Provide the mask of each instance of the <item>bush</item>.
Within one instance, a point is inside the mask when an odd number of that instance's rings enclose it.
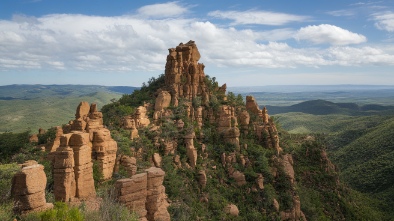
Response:
[[[48,210],[42,213],[40,217],[42,221],[83,221],[84,219],[83,213],[76,207],[69,208],[69,207],[66,203],[60,202],[56,202],[54,206],[54,209]]]
[[[0,201],[3,202],[10,198],[11,192],[11,184],[14,174],[20,170],[20,166],[19,166],[15,163],[11,164],[8,164],[0,165]]]

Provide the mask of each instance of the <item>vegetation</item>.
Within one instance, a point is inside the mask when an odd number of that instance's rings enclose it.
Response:
[[[173,141],[178,143],[177,151],[183,166],[188,162],[185,142],[180,137],[191,131],[196,132],[197,138],[194,144],[198,151],[197,165],[196,169],[178,168],[174,163],[172,154],[163,156],[162,167],[166,172],[164,183],[168,197],[171,202],[169,209],[172,220],[280,220],[280,215],[273,206],[274,199],[279,202],[280,211],[288,211],[296,204],[297,195],[301,202],[301,209],[308,220],[392,220],[394,203],[393,170],[393,141],[394,121],[392,107],[378,105],[328,102],[320,100],[307,102],[288,107],[267,107],[270,113],[282,113],[275,115],[275,121],[280,123],[279,132],[283,154],[289,153],[293,155],[296,184],[292,184],[283,167],[278,162],[280,155],[255,138],[252,126],[246,134],[242,134],[239,141],[242,145],[246,144],[248,148],[241,148],[235,153],[236,158],[246,157],[250,161],[244,166],[239,163],[232,163],[234,169],[243,173],[247,181],[246,185],[238,186],[221,162],[222,153],[228,155],[233,154],[236,146],[223,143],[223,139],[216,129],[216,124],[204,119],[204,126],[200,129],[185,117],[185,100],[180,99],[178,107],[169,107],[173,114],[169,119],[162,119],[162,127],[157,130],[143,129],[139,131],[140,138],[130,141],[128,132],[120,128],[123,117],[132,114],[136,107],[147,102],[154,103],[155,93],[164,83],[164,74],[156,78],[152,78],[138,90],[128,94],[109,97],[107,92],[100,91],[79,94],[70,89],[60,89],[53,86],[49,87],[51,92],[45,99],[37,98],[46,93],[44,88],[30,90],[30,97],[24,97],[16,92],[8,98],[0,99],[0,110],[6,110],[5,117],[1,117],[7,128],[11,128],[8,119],[12,119],[17,127],[26,122],[35,115],[37,121],[57,119],[59,123],[49,122],[50,126],[41,126],[45,128],[66,122],[73,117],[76,104],[90,96],[93,100],[100,96],[101,104],[107,103],[102,109],[105,123],[111,131],[112,136],[118,143],[118,154],[132,155],[132,149],[142,154],[137,162],[139,171],[150,166],[151,155],[156,152],[163,153],[164,141]],[[45,154],[28,142],[31,131],[24,132],[11,129],[3,129],[4,133],[0,134],[0,154],[2,155],[0,167],[0,220],[80,220],[138,220],[137,216],[115,201],[112,186],[114,180],[128,176],[121,168],[111,182],[101,182],[101,176],[95,164],[93,170],[97,193],[103,199],[100,208],[91,211],[85,203],[78,206],[56,202],[54,209],[39,213],[33,213],[26,216],[17,216],[12,213],[12,200],[10,196],[11,177],[20,167],[14,162],[21,163],[28,159],[34,159],[44,165],[48,179],[47,192],[48,202],[54,202],[51,193],[53,186],[53,180],[49,162],[45,161]],[[229,92],[225,101],[224,95],[217,92],[219,87],[216,78],[207,76],[205,80],[213,96],[206,108],[212,108],[216,115],[221,104],[244,106],[243,96]],[[236,204],[240,212],[239,217],[230,217],[222,208],[231,203]],[[55,130],[51,129],[39,136],[38,145],[54,139]],[[200,170],[204,170],[207,176],[207,183],[205,188],[198,183]],[[264,178],[264,190],[256,189],[255,182],[260,173]],[[29,112],[19,112],[9,107],[13,105],[23,111],[24,101],[30,104]],[[185,124],[183,131],[179,131],[174,122],[181,118]],[[327,159],[323,157],[323,151],[328,151],[337,168]],[[194,108],[201,105],[201,99],[195,99],[191,102]],[[201,151],[201,143],[205,143],[207,158]],[[44,106],[37,115],[35,103]],[[114,88],[120,92],[126,88]],[[23,117],[17,118],[15,113]],[[66,119],[58,119],[64,115]]]
[[[75,108],[81,101],[86,101],[90,103],[95,103],[100,107],[109,103],[113,99],[119,99],[121,96],[118,91],[128,91],[132,92],[135,88],[131,87],[125,88],[109,87],[93,85],[11,85],[7,86],[0,86],[0,113],[2,113],[0,117],[0,133],[9,132],[23,132],[30,129],[35,132],[40,128],[49,128],[55,126],[60,126],[65,123],[74,118]],[[7,95],[7,97],[1,97],[1,95]]]

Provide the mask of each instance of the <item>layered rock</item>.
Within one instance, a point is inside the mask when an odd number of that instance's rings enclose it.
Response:
[[[108,180],[108,179],[112,178],[113,170],[115,165],[116,159],[117,145],[116,141],[111,138],[110,131],[104,127],[103,129],[93,132],[93,139],[92,146],[93,154],[93,158],[98,161],[99,171],[102,175],[104,180]]]
[[[220,135],[223,136],[225,142],[228,143],[234,144],[238,149],[239,147],[239,141],[240,131],[237,126],[238,125],[237,121],[237,117],[235,117],[235,112],[234,107],[233,107],[226,105],[222,105],[220,110],[219,117],[217,121],[217,130]]]
[[[34,211],[40,211],[52,208],[54,204],[46,203],[45,195],[45,191],[47,180],[44,170],[44,166],[40,165],[35,161],[26,161],[22,166],[21,171],[17,172],[14,176],[12,180],[11,193],[14,199],[14,211],[17,213],[26,213]]]
[[[68,202],[74,200],[76,193],[76,184],[74,170],[75,163],[74,160],[74,153],[72,148],[68,145],[69,135],[63,135],[60,140],[61,142],[59,147],[54,154],[53,165],[54,192],[55,200],[58,201]]]
[[[147,192],[147,173],[143,173],[134,175],[130,178],[117,180],[115,184],[116,195],[119,202],[124,205],[131,210],[136,212],[140,218],[140,220],[144,220],[147,214],[146,206]]]
[[[164,178],[165,173],[161,168],[151,167],[143,173],[135,175],[128,179],[123,179],[119,180],[115,183],[115,187],[118,201],[127,206],[131,210],[136,212],[139,216],[141,220],[147,220],[151,221],[156,220],[170,220],[170,216],[167,210],[167,208],[169,205],[166,199],[165,190],[164,186],[162,185]]]
[[[185,44],[181,43],[175,48],[170,48],[165,68],[165,83],[167,87],[171,94],[172,101],[175,105],[179,98],[185,98],[191,101],[195,97],[199,96],[203,97],[203,102],[208,103],[209,101],[209,94],[208,89],[205,84],[205,80],[204,65],[197,62],[200,58],[200,54],[194,41],[190,41]]]
[[[90,197],[94,197],[96,195],[93,176],[93,165],[91,155],[91,148],[92,147],[88,146],[89,142],[89,134],[81,132],[76,132],[71,135],[69,142],[69,146],[73,149],[74,157],[74,173],[75,177],[76,189],[75,197],[81,199],[81,200],[86,199]]]
[[[278,156],[282,150],[279,144],[279,140],[277,128],[271,118],[269,117],[267,109],[264,106],[263,110],[260,110],[253,96],[247,96],[246,99],[246,109],[250,112],[258,117],[258,121],[257,122],[253,122],[255,132],[260,141],[262,141],[264,145],[268,148],[272,148],[276,150]]]
[[[119,167],[122,166],[126,171],[128,176],[130,177],[136,174],[137,170],[137,161],[135,157],[131,157],[126,155],[118,155],[116,159],[116,163],[115,165],[114,172],[117,173],[119,172]]]

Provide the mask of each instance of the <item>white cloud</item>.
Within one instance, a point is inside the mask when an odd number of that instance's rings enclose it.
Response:
[[[149,17],[160,18],[170,17],[174,17],[182,15],[188,11],[188,9],[179,5],[178,2],[167,2],[167,3],[148,5],[144,6],[138,9],[138,13],[143,16]]]
[[[332,65],[354,66],[363,65],[394,65],[394,49],[386,46],[352,47],[343,45],[360,43],[366,41],[365,37],[331,25],[308,26],[297,31],[290,29],[256,30],[237,28],[224,28],[209,21],[202,22],[196,19],[170,18],[150,20],[135,16],[123,16],[109,17],[63,14],[54,14],[36,18],[20,16],[12,21],[0,20],[0,71],[21,70],[54,70],[98,72],[112,73],[117,72],[137,72],[142,73],[147,71],[164,72],[168,47],[174,47],[180,43],[195,40],[202,55],[201,62],[213,67],[266,68],[281,68],[318,67]],[[329,43],[335,46],[330,48],[319,47],[315,45],[311,47],[297,48],[288,43],[280,41],[290,39],[296,35],[299,40],[307,40],[317,44],[324,43]]]
[[[295,36],[295,39],[300,40],[306,40],[316,44],[322,44],[326,43],[334,45],[342,45],[357,44],[362,43],[367,41],[366,37],[360,34],[354,33],[336,26],[327,24],[323,24],[319,25],[313,25],[301,28]]]
[[[326,12],[327,14],[338,17],[343,17],[341,16],[349,17],[353,16],[357,13],[353,10],[336,10],[334,11],[330,11]]]
[[[233,20],[233,25],[255,24],[264,25],[268,25],[277,26],[282,25],[293,22],[301,22],[309,19],[309,16],[302,16],[289,14],[281,13],[266,11],[261,11],[252,10],[248,11],[213,11],[208,13],[209,16],[222,19],[226,19]]]
[[[375,24],[375,25],[378,29],[383,30],[390,32],[394,32],[394,12],[387,12],[383,13],[377,13],[373,15],[373,19],[376,21]]]

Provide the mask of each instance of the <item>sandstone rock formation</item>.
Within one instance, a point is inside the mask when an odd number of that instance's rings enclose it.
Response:
[[[196,166],[197,158],[197,151],[195,147],[194,146],[194,141],[193,141],[195,137],[195,133],[193,132],[188,134],[184,137],[186,148],[186,153],[188,157],[190,166],[193,168]]]
[[[137,161],[135,157],[125,156],[127,155],[118,155],[116,159],[116,165],[115,163],[114,173],[118,173],[119,171],[119,167],[122,166],[126,171],[128,176],[130,177],[136,174],[137,170]]]
[[[293,167],[293,159],[291,154],[285,154],[284,156],[283,154],[280,160],[280,164],[281,163],[285,172],[289,177],[290,178],[290,182],[293,184],[295,179],[295,175]]]
[[[167,208],[169,205],[166,199],[165,191],[165,187],[162,185],[164,178],[165,173],[161,168],[151,167],[143,173],[135,175],[128,179],[124,179],[118,180],[115,184],[116,192],[119,202],[127,206],[131,210],[135,211],[139,216],[141,220],[147,220],[151,221],[156,220],[164,220],[162,221],[170,220],[170,216],[167,210]]]
[[[239,140],[240,132],[237,126],[238,125],[237,121],[237,117],[235,117],[235,112],[234,107],[232,107],[227,105],[223,105],[221,106],[221,110],[219,113],[219,117],[217,121],[217,125],[218,125],[217,129],[219,134],[223,136],[225,142],[234,144],[238,149],[239,147]]]
[[[230,204],[226,206],[224,210],[224,212],[231,215],[232,216],[237,216],[239,215],[239,211],[237,206],[233,204]]]
[[[21,171],[17,172],[13,177],[12,182],[11,193],[14,199],[14,211],[17,213],[26,213],[34,211],[41,211],[52,208],[54,204],[46,203],[45,191],[47,180],[44,170],[44,166],[40,165],[35,161],[26,161],[22,166]]]
[[[113,169],[115,165],[117,148],[117,142],[111,138],[110,131],[105,128],[102,129],[94,132],[93,135],[92,147],[93,153],[93,159],[97,160],[98,162],[100,172],[102,175],[104,180],[108,180],[112,177]]]
[[[234,171],[236,172],[232,173],[232,177],[235,179],[236,183],[238,186],[242,186],[246,184],[247,183],[245,177],[245,176],[242,172],[238,171]]]
[[[60,143],[60,138],[63,134],[63,129],[61,127],[57,126],[58,127],[54,127],[54,129],[56,132],[55,139],[53,141],[49,142],[45,145],[45,151],[48,152],[54,152],[59,147]]]
[[[54,154],[53,165],[54,187],[54,193],[56,201],[63,201],[65,202],[72,201],[77,198],[83,200],[96,195],[93,177],[93,171],[90,146],[88,146],[89,142],[89,134],[82,132],[73,132],[72,134],[68,134],[61,137],[61,144]]]
[[[204,170],[200,170],[198,173],[198,180],[201,187],[201,188],[205,188],[207,182],[207,178],[206,174]]]
[[[185,44],[181,43],[175,48],[170,48],[165,68],[165,83],[167,87],[171,94],[172,103],[176,103],[179,98],[185,98],[191,101],[194,98],[198,96],[202,96],[205,103],[209,102],[209,92],[204,80],[205,78],[204,65],[197,62],[200,58],[200,54],[194,41],[190,41]]]

